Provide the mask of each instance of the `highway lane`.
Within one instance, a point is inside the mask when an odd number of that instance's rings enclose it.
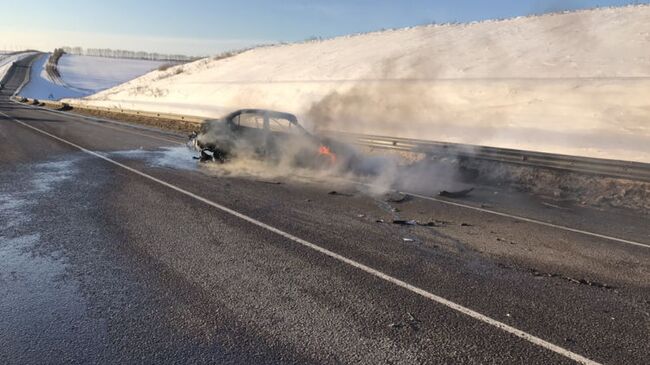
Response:
[[[391,204],[358,191],[354,185],[325,180],[249,178],[221,175],[212,170],[200,169],[162,133],[102,125],[3,102],[0,117],[1,151],[3,262],[23,263],[1,268],[3,289],[0,312],[3,318],[0,357],[10,363],[66,361],[281,363],[376,363],[503,362],[554,363],[570,362],[567,358],[316,251],[161,184],[93,156],[17,123],[12,118],[92,151],[100,151],[108,158],[367,266],[596,361],[607,363],[646,363],[649,357],[645,344],[649,327],[648,250],[420,199]],[[644,219],[589,211],[590,222],[582,222],[583,227],[633,225],[628,239],[648,238]],[[447,221],[436,227],[405,227],[384,223],[396,218]],[[583,278],[606,283],[615,288],[601,288],[574,282]],[[327,194],[332,190],[347,192],[352,196]]]

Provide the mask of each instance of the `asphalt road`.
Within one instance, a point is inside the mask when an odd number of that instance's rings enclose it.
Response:
[[[247,364],[320,363],[414,364],[425,363],[514,363],[537,364],[574,363],[575,359],[610,364],[646,364],[650,362],[650,228],[648,216],[574,206],[551,207],[536,197],[491,187],[479,187],[470,199],[448,201],[417,198],[395,203],[366,192],[362,186],[330,177],[288,176],[272,171],[257,175],[255,166],[238,169],[199,166],[181,144],[184,138],[173,133],[45,111],[9,102],[9,96],[23,78],[24,68],[19,68],[0,96],[0,362],[4,364],[109,363],[242,363]],[[432,226],[393,225],[394,219],[414,219]],[[528,221],[524,218],[571,228],[579,232]]]

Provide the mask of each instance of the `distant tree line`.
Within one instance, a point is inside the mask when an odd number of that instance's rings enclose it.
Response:
[[[199,58],[184,55],[172,54],[166,54],[154,53],[139,51],[133,51],[103,48],[89,48],[85,49],[81,47],[62,47],[62,50],[66,53],[74,55],[93,56],[111,58],[135,59],[160,61],[185,62],[197,60]]]
[[[61,77],[57,67],[60,59],[66,52],[61,48],[56,48],[50,56],[47,62],[46,67],[46,72],[54,79]]]

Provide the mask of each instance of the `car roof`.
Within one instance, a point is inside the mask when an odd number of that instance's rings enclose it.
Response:
[[[298,125],[297,117],[290,113],[276,111],[264,109],[241,109],[231,113],[227,115],[224,119],[231,120],[237,116],[243,114],[254,114],[262,116],[266,116],[270,118],[280,118],[289,120],[292,123]]]

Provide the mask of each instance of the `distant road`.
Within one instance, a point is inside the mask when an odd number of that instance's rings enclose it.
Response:
[[[233,363],[247,364],[314,363],[414,364],[423,363],[510,363],[543,364],[569,363],[646,364],[650,362],[650,226],[646,217],[546,202],[527,195],[489,187],[478,187],[471,198],[446,202],[417,198],[395,203],[360,193],[353,184],[325,180],[220,176],[198,167],[183,147],[184,136],[148,128],[93,121],[81,117],[35,109],[8,100],[23,79],[26,68],[17,68],[0,97],[0,362],[10,364],[43,363]],[[583,233],[537,224],[525,218],[570,227]],[[422,226],[392,224],[393,220],[417,220]],[[608,237],[632,241],[641,245],[624,244]]]

